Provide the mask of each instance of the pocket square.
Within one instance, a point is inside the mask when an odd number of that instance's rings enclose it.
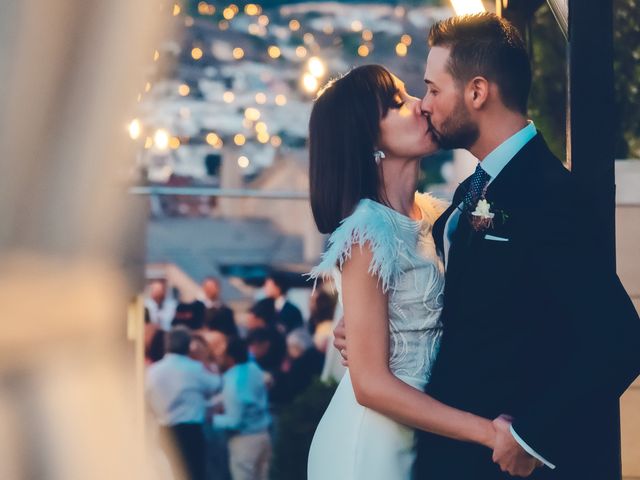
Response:
[[[509,240],[508,238],[500,237],[487,234],[484,237],[485,240],[497,241],[504,242],[508,242]]]

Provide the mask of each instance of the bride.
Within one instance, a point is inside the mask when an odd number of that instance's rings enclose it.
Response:
[[[415,457],[415,428],[459,440],[478,443],[492,449],[495,433],[490,420],[446,406],[424,393],[442,334],[440,319],[444,287],[444,267],[436,252],[430,229],[447,205],[431,196],[415,192],[421,158],[438,150],[426,119],[421,113],[418,99],[409,95],[401,81],[380,65],[369,65],[356,68],[326,86],[315,102],[310,121],[310,175],[311,205],[318,229],[323,233],[330,233],[329,246],[319,265],[312,270],[311,278],[332,276],[339,292],[345,313],[349,361],[349,367],[315,433],[309,454],[308,475],[309,480],[409,480]]]

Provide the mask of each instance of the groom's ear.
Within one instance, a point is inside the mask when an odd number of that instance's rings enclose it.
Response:
[[[490,84],[485,77],[477,76],[472,79],[468,84],[467,91],[467,97],[470,104],[474,109],[478,110],[482,109],[485,105],[489,95]]]

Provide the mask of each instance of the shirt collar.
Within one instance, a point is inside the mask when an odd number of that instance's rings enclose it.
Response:
[[[489,153],[481,163],[482,169],[491,176],[491,180],[495,179],[509,162],[537,133],[536,127],[533,122],[529,120],[527,126],[514,134]]]
[[[276,299],[274,303],[275,304],[275,308],[278,312],[282,310],[286,302],[286,297],[282,296]]]

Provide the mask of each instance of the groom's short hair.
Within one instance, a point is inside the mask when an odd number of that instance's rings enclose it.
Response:
[[[531,70],[527,50],[523,40],[516,28],[507,21],[492,13],[456,16],[437,22],[430,30],[428,41],[431,47],[437,46],[450,48],[449,70],[455,81],[464,84],[476,76],[481,76],[498,85],[502,101],[507,108],[526,114],[529,93],[531,85]]]

